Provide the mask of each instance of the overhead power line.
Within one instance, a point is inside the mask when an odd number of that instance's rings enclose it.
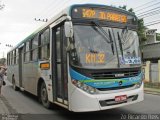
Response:
[[[143,7],[140,9],[134,11],[137,12],[145,9],[148,8],[152,7],[156,5],[160,4],[160,2],[156,2],[158,3],[155,3],[146,7]]]
[[[56,1],[51,1],[48,6],[47,6],[42,10],[41,10],[37,16],[37,17],[42,16],[44,16],[47,12],[48,14],[48,12],[52,10],[50,10],[51,8],[52,7],[56,7],[58,4],[59,3],[58,0]],[[55,6],[52,6],[53,5]]]
[[[59,9],[62,10],[61,8],[64,8],[60,6],[65,6],[63,5],[67,3],[72,0],[64,0],[60,3],[61,2],[55,2],[46,7],[43,11],[41,11],[39,15],[37,17],[41,16],[41,18],[45,18],[44,17],[48,19],[52,18],[55,14],[55,12],[56,14]],[[47,16],[52,16],[50,18]],[[53,7],[53,5],[54,5],[54,6]]]
[[[147,24],[157,23],[155,22],[160,22],[160,20],[155,20],[157,21],[152,21],[144,24],[148,25]]]
[[[151,1],[141,5],[134,8],[132,9],[136,9],[141,8],[141,7],[151,3],[156,1],[157,0],[153,0]]]
[[[150,9],[146,11],[136,14],[139,15],[147,13],[154,11],[158,9],[160,9],[160,7],[155,7],[157,8]]]
[[[159,10],[153,11],[149,13],[138,16],[139,17],[143,18],[150,17],[152,16],[160,13],[160,8]]]
[[[63,2],[61,4],[59,2],[55,2],[55,4],[52,5],[53,1],[52,2],[50,2],[50,6],[47,6],[46,9],[44,9],[44,11],[40,11],[40,14],[39,13],[37,17],[40,15],[42,16],[41,18],[46,18],[48,22],[48,18],[47,18],[48,16],[46,16],[47,13],[48,13],[52,11],[52,13],[54,13],[53,11],[55,10],[56,11],[57,8],[56,7],[59,7],[60,8],[60,5],[62,5],[63,4]],[[27,31],[33,31],[34,29],[33,28],[34,26],[31,23],[33,22],[33,19],[36,21],[41,21],[42,20],[43,21],[43,19],[41,19],[40,20],[36,18],[36,20],[35,20],[35,17],[33,17],[32,21],[29,22],[31,25],[26,27]],[[50,8],[53,7],[54,8],[49,10],[48,8]],[[43,25],[41,24],[42,22],[41,23],[39,22],[40,25]],[[43,17],[41,13],[43,13]],[[35,24],[35,27],[37,24]],[[69,1],[69,0],[66,1]],[[46,11],[46,10],[48,10]],[[59,3],[59,4],[58,3]],[[54,5],[54,6],[53,6]],[[56,9],[55,8],[56,8]],[[46,14],[45,13],[46,13]],[[45,16],[44,15],[45,15]],[[38,22],[37,23],[38,23]],[[33,30],[32,29],[33,29]]]
[[[53,11],[58,11],[59,9],[60,8],[64,8],[62,9],[61,10],[61,11],[65,8],[63,7],[70,1],[72,0],[65,0],[58,5],[54,7],[51,11],[46,14],[46,17],[51,16],[51,19],[55,14],[56,16],[57,12],[56,13]],[[61,5],[62,7],[60,7]],[[59,7],[59,5],[60,5],[60,6]],[[62,6],[62,5],[63,5],[63,6]]]
[[[158,24],[160,24],[160,20],[159,22],[157,22],[145,25],[146,26],[150,26]]]
[[[141,18],[144,18],[151,17],[155,15],[160,14],[160,10],[156,11],[155,11],[145,15],[139,16],[137,17]]]

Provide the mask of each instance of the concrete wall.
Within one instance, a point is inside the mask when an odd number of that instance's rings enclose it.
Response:
[[[147,61],[145,66],[143,67],[144,71],[144,78],[145,82],[147,82],[160,83],[160,61],[159,59],[158,63],[152,63],[149,61]]]

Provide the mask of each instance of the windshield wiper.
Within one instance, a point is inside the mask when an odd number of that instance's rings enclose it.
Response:
[[[114,49],[113,42],[110,30],[108,30],[110,39],[112,44],[111,43],[111,47],[113,55],[114,55]]]
[[[109,42],[108,39],[109,41],[108,37],[106,36],[109,36],[107,32],[106,34],[106,31],[96,22],[98,21],[92,21],[92,23],[94,23],[104,35],[105,38],[107,38],[106,42],[107,41],[107,43],[111,43],[114,42],[110,40]]]
[[[120,37],[119,32],[117,32],[118,38],[120,49],[120,50],[123,58],[123,51],[122,42]]]
[[[114,56],[114,46],[113,46],[113,40],[112,40],[112,37],[110,31],[109,31],[109,35],[108,34],[96,21],[92,21],[99,29],[104,35],[106,39],[107,43],[110,43],[111,45],[112,52]],[[107,36],[109,36],[109,38]],[[109,39],[110,41],[108,41]],[[110,39],[109,38],[110,38]]]

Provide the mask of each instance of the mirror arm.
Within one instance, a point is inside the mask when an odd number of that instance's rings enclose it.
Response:
[[[69,52],[71,48],[71,43],[68,37],[67,39],[68,43],[66,49],[67,52]]]
[[[72,38],[67,38],[68,44],[66,48],[67,53],[68,52],[72,49],[74,48],[73,44],[71,39],[74,39]]]

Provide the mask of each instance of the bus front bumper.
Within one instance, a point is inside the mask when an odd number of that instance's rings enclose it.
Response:
[[[136,103],[142,101],[143,101],[144,97],[143,82],[140,88],[128,91],[119,92],[115,93],[107,94],[103,94],[91,95],[77,88],[72,94],[71,97],[69,106],[69,110],[76,112],[82,112],[93,111],[97,111],[109,109],[115,108],[131,104]],[[119,102],[115,102],[115,98],[116,96],[120,96],[122,95],[126,95],[127,97],[127,101]]]

